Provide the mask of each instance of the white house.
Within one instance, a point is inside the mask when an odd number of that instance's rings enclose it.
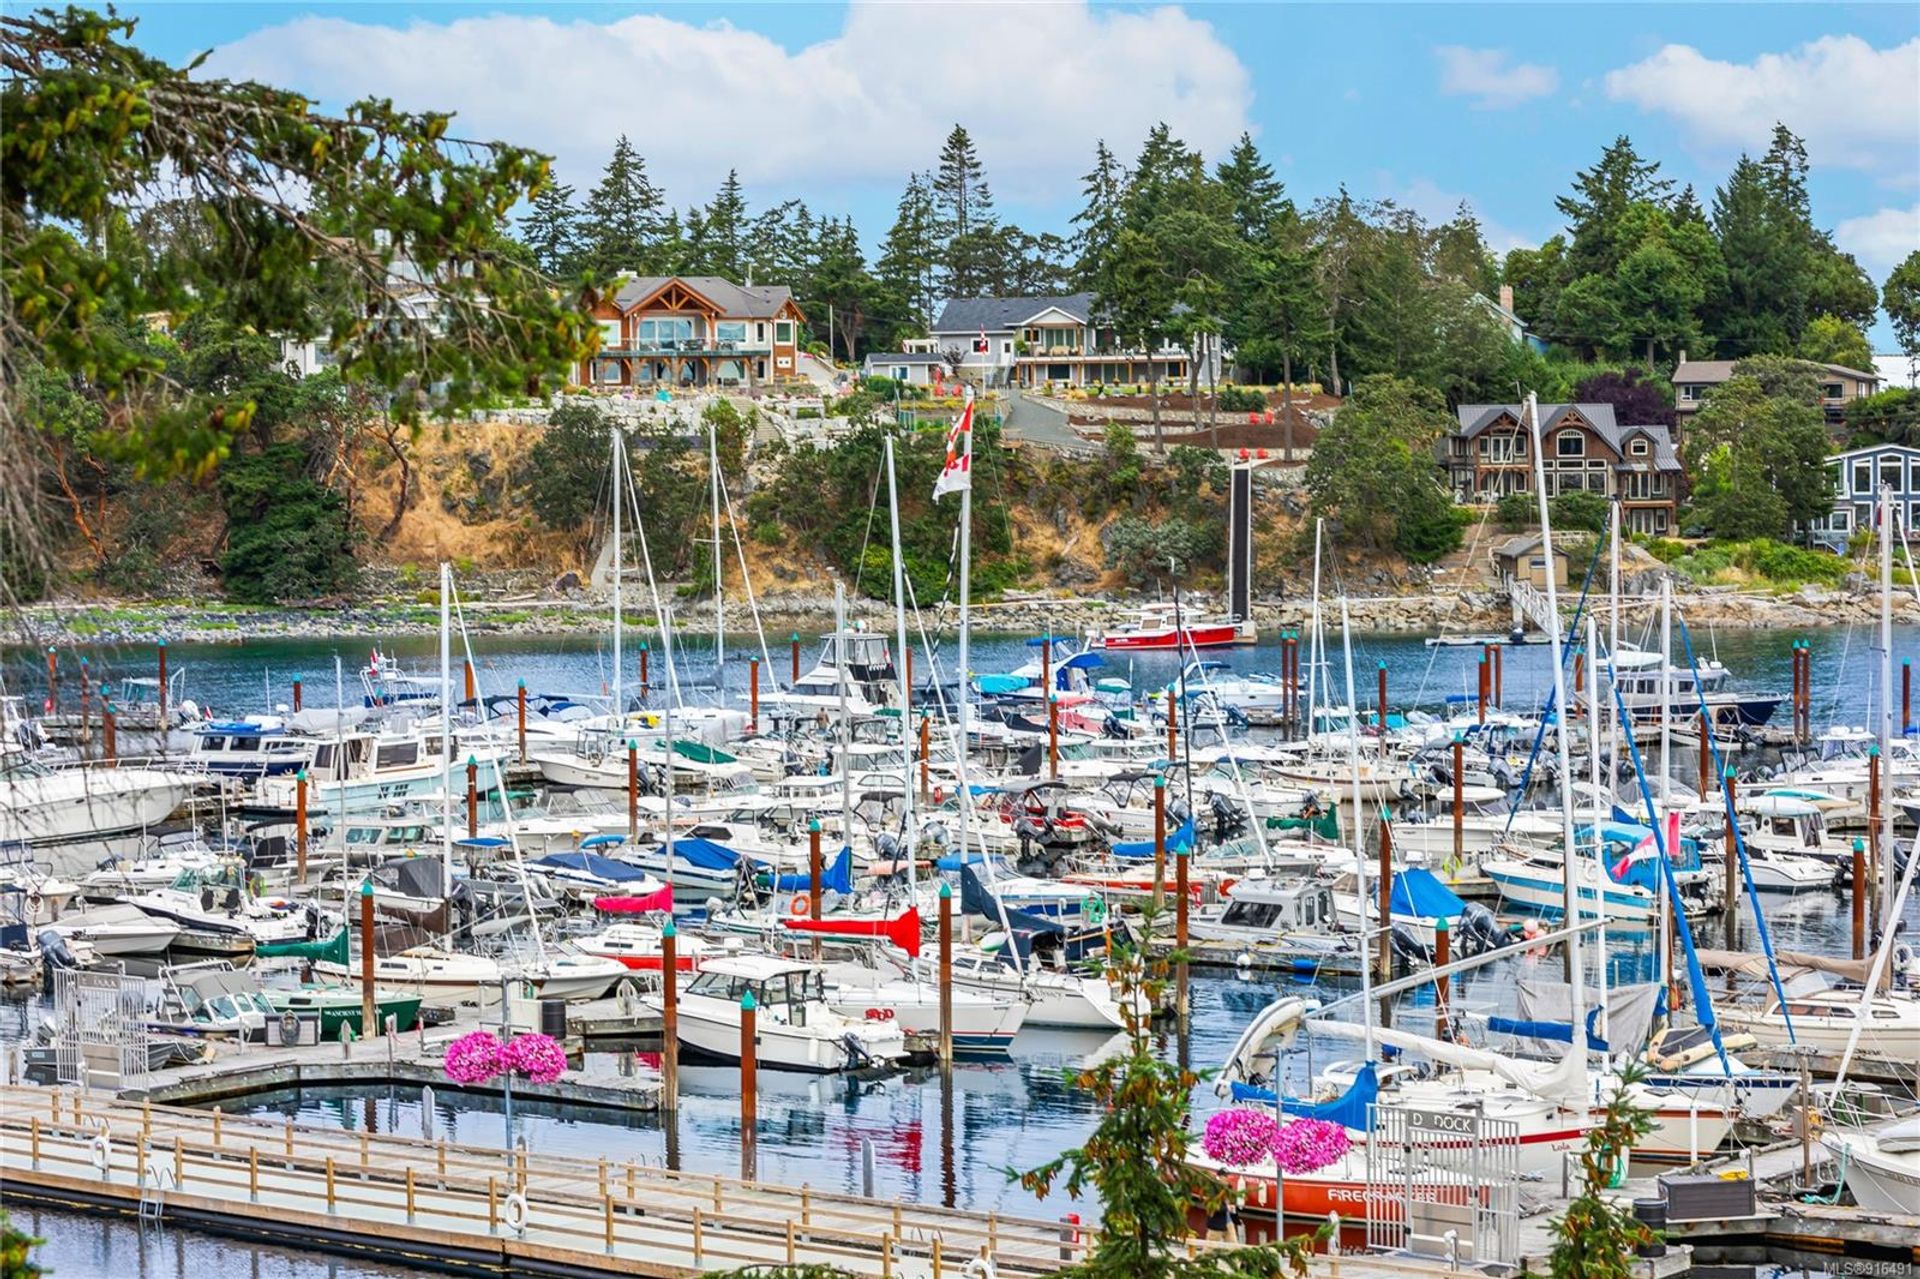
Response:
[[[1838,453],[1828,458],[1827,465],[1835,488],[1832,512],[1806,526],[1810,543],[1843,552],[1855,530],[1873,527],[1880,486],[1887,484],[1903,527],[1910,530],[1920,524],[1920,449],[1892,444],[1878,444]]]
[[[886,377],[907,385],[923,387],[932,385],[946,374],[945,361],[941,354],[931,351],[870,352],[865,358],[862,365],[863,377]]]
[[[958,352],[962,375],[988,385],[1067,386],[1138,383],[1153,380],[1184,381],[1189,377],[1195,357],[1192,346],[1170,341],[1152,353],[1124,347],[1111,328],[1096,317],[1092,292],[1033,297],[962,298],[949,301],[932,327],[927,343],[935,353]],[[1218,377],[1220,357],[1215,343],[1199,370],[1204,383]]]

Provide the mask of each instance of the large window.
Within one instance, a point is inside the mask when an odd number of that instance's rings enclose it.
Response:
[[[1560,457],[1584,457],[1584,436],[1577,430],[1568,430],[1558,433],[1555,441],[1556,455]]]
[[[689,317],[660,317],[639,321],[639,345],[643,348],[654,349],[671,346],[680,346],[695,339],[695,320]]]
[[[600,360],[595,362],[595,380],[602,383],[618,383],[621,379],[621,368],[618,360]]]
[[[775,323],[775,342],[781,344],[790,344],[793,340],[793,325],[791,321],[781,320]]]
[[[1852,492],[1857,495],[1863,495],[1870,494],[1873,490],[1872,473],[1872,464],[1868,461],[1856,461],[1853,466],[1853,477]]]
[[[624,346],[622,334],[622,322],[617,319],[605,319],[598,322],[601,332],[601,348],[609,350],[618,349]]]
[[[746,339],[746,332],[747,326],[745,321],[719,321],[715,327],[715,336],[718,341],[725,342],[744,343]]]

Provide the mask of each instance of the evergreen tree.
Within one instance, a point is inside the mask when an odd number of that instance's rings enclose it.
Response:
[[[1640,159],[1629,138],[1622,134],[1604,150],[1599,163],[1576,174],[1573,193],[1556,199],[1556,208],[1569,219],[1572,240],[1568,254],[1569,278],[1574,279],[1593,274],[1605,275],[1611,273],[1630,250],[1620,243],[1621,223],[1633,205],[1644,202],[1664,204],[1672,182],[1658,177],[1659,162]]]
[[[731,168],[714,198],[705,208],[697,241],[701,249],[694,269],[702,273],[719,275],[735,282],[743,281],[748,267],[745,242],[748,218],[746,204],[736,170]]]
[[[1291,390],[1297,366],[1311,362],[1329,339],[1326,304],[1319,287],[1317,253],[1297,236],[1269,244],[1255,269],[1254,318],[1264,336],[1251,340],[1279,361],[1284,390],[1282,408],[1284,457],[1291,459],[1294,447],[1294,413]]]
[[[1463,201],[1458,205],[1454,218],[1439,228],[1435,240],[1433,262],[1435,274],[1443,279],[1451,279],[1482,295],[1492,297],[1498,289],[1498,270],[1485,242],[1480,223],[1470,205]]]
[[[993,268],[993,204],[982,164],[964,127],[956,124],[943,145],[931,186],[944,275],[944,291],[948,297],[971,296],[984,292]]]
[[[1326,322],[1329,390],[1340,395],[1342,386],[1341,359],[1359,290],[1359,275],[1354,266],[1372,232],[1343,185],[1336,196],[1316,203],[1309,226],[1311,241],[1315,247],[1318,283],[1326,309]]]
[[[1177,206],[1182,195],[1192,196],[1205,176],[1199,156],[1172,134],[1168,125],[1161,121],[1151,128],[1129,180],[1123,203],[1125,224],[1136,229],[1150,226],[1163,213]]]
[[[647,272],[655,270],[663,200],[646,175],[644,162],[622,133],[599,182],[589,194],[581,231],[590,265],[602,276],[609,278],[621,271]]]
[[[1241,238],[1250,244],[1258,244],[1267,237],[1284,211],[1291,212],[1292,206],[1285,196],[1283,185],[1275,178],[1273,168],[1264,161],[1249,134],[1244,131],[1226,159],[1216,168],[1216,179],[1229,198],[1233,223]]]
[[[528,212],[520,221],[520,239],[532,253],[541,270],[555,277],[571,273],[579,257],[579,213],[573,203],[574,187],[550,180],[531,199]]]
[[[1712,222],[1726,267],[1726,283],[1707,308],[1708,324],[1723,354],[1737,356],[1789,350],[1795,330],[1790,320],[1804,305],[1803,275],[1793,227],[1778,215],[1774,182],[1759,164],[1744,155],[1739,158],[1726,184],[1715,191]]]
[[[1116,239],[1123,223],[1122,203],[1130,177],[1103,140],[1097,142],[1093,168],[1082,177],[1083,207],[1072,219],[1074,227],[1073,248],[1076,255],[1072,281],[1080,288],[1098,290],[1107,272]]]
[[[1889,275],[1884,285],[1883,302],[1897,341],[1910,361],[1920,357],[1920,248],[1906,257]]]
[[[923,331],[932,325],[934,298],[934,276],[940,253],[936,214],[930,180],[924,173],[911,174],[897,206],[896,217],[881,247],[875,274],[890,295],[899,300],[912,325]]]

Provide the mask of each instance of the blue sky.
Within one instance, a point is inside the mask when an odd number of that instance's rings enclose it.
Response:
[[[1816,217],[1879,279],[1920,240],[1920,5],[1131,5],[954,3],[617,6],[453,3],[434,4],[130,4],[143,45],[173,58],[212,48],[211,70],[284,84],[333,103],[376,92],[408,106],[457,109],[467,133],[525,143],[556,154],[563,179],[587,186],[618,132],[628,133],[676,204],[704,201],[729,167],[738,167],[756,206],[796,194],[821,211],[853,213],[869,241],[883,232],[907,172],[931,164],[945,131],[957,120],[975,134],[1003,213],[1031,229],[1065,230],[1096,136],[1130,158],[1149,123],[1163,118],[1213,156],[1247,128],[1300,201],[1346,187],[1360,197],[1391,197],[1438,218],[1466,199],[1498,248],[1536,242],[1560,228],[1552,199],[1620,132],[1707,200],[1738,152],[1763,148],[1776,117],[1809,140]]]

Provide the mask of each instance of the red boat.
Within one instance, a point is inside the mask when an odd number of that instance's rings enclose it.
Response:
[[[660,929],[645,924],[615,924],[596,934],[580,939],[579,947],[584,953],[617,960],[631,970],[657,972],[663,968],[663,960]],[[710,947],[703,939],[681,933],[677,939],[675,966],[677,971],[690,972],[696,970]]]
[[[1132,622],[1113,631],[1096,633],[1090,638],[1090,647],[1112,651],[1171,650],[1249,645],[1257,643],[1257,629],[1252,621],[1212,620],[1177,625],[1172,605],[1151,605],[1143,608]]]

